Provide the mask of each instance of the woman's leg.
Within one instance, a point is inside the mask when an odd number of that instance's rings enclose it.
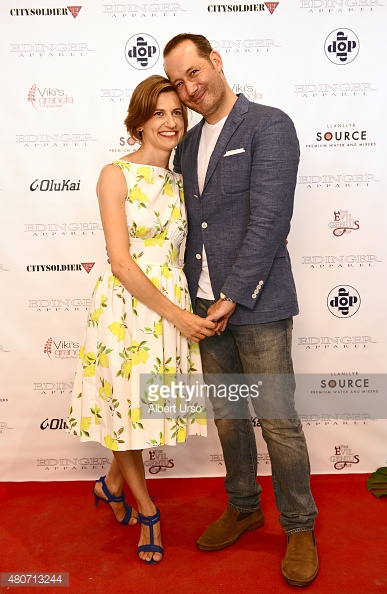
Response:
[[[117,497],[121,496],[125,479],[114,456],[111,465],[105,479],[105,483],[107,488],[111,494]],[[126,510],[124,502],[114,503],[116,502],[110,502],[110,506],[112,509],[117,521],[121,522],[124,518],[126,514]],[[96,494],[104,499],[107,499],[103,491],[101,482],[97,481],[94,487],[94,490]],[[130,526],[137,523],[137,518],[134,511],[132,516],[129,522]]]
[[[114,458],[118,465],[120,470],[132,493],[137,502],[139,513],[146,517],[155,515],[156,511],[156,507],[149,496],[146,484],[145,473],[141,450],[129,450],[125,451],[113,451]],[[139,557],[145,561],[149,561],[153,558],[156,563],[162,560],[162,553],[146,552],[140,552]],[[141,531],[139,545],[145,545],[150,543],[150,531],[148,526],[141,525]],[[154,536],[154,544],[162,546],[161,539],[160,524],[159,522],[153,526]]]

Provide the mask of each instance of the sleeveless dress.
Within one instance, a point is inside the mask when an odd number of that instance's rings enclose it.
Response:
[[[81,441],[97,441],[109,449],[120,451],[170,445],[186,441],[187,435],[206,435],[206,421],[204,412],[197,413],[195,407],[180,407],[166,406],[167,399],[158,397],[159,412],[154,414],[154,407],[144,397],[143,378],[151,385],[156,374],[166,374],[172,378],[179,374],[192,378],[201,373],[199,345],[189,340],[172,324],[132,296],[112,273],[109,264],[98,279],[92,295],[83,345],[80,352],[67,423],[69,432],[80,437]],[[121,169],[126,179],[128,191],[125,207],[132,257],[155,286],[171,300],[185,310],[192,311],[186,280],[179,256],[180,245],[187,233],[187,225],[181,176],[163,168],[135,164],[119,160],[112,162]]]

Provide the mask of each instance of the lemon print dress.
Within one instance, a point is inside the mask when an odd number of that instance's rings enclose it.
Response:
[[[154,404],[150,405],[144,395],[141,382],[158,374],[184,375],[192,378],[202,372],[198,344],[189,340],[172,324],[134,298],[113,274],[109,264],[98,279],[92,295],[84,341],[80,352],[67,424],[71,433],[80,436],[82,441],[97,441],[112,450],[128,450],[174,444],[185,441],[188,435],[206,435],[206,421],[203,413],[192,412],[193,407],[174,407],[175,402],[164,398],[157,401],[159,414],[153,414]],[[192,311],[185,275],[180,265],[179,248],[187,232],[187,225],[181,176],[163,168],[140,165],[118,160],[114,162],[125,174],[128,190],[126,210],[131,256],[154,285],[167,297],[181,308]]]

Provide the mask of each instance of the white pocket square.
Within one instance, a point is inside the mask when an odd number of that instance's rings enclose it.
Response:
[[[227,156],[235,155],[236,154],[245,152],[245,149],[243,148],[238,148],[240,149],[236,149],[228,151],[224,154],[225,158]]]

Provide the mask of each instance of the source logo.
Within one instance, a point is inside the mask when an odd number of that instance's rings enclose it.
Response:
[[[131,66],[136,69],[141,70],[149,69],[157,63],[160,55],[160,50],[157,41],[151,36],[147,34],[136,34],[127,41],[125,48],[125,55],[126,59]]]
[[[354,60],[357,57],[360,47],[359,39],[354,32],[348,29],[336,29],[327,36],[324,47],[327,58],[333,63],[339,65],[348,64]]]
[[[357,312],[360,307],[361,302],[360,295],[356,289],[350,286],[344,285],[333,288],[327,297],[327,305],[329,310],[335,317],[344,318],[348,318],[353,316]]]

